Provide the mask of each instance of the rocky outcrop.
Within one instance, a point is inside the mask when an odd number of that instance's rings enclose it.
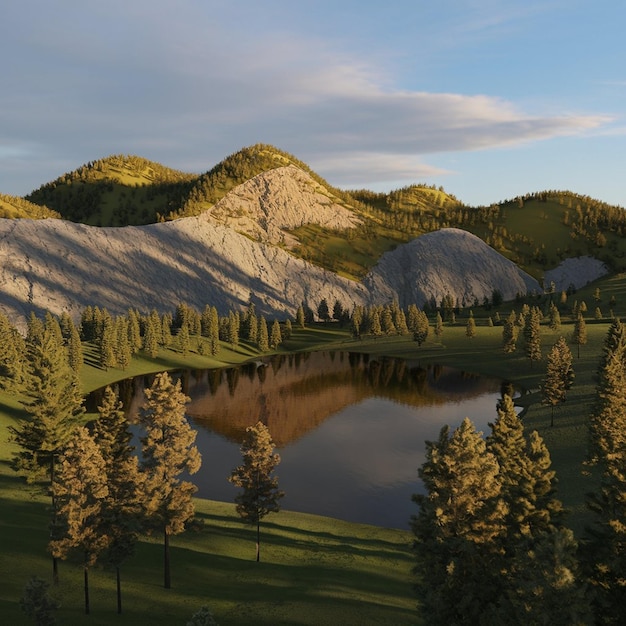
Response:
[[[472,305],[477,299],[481,304],[485,297],[491,299],[494,289],[498,289],[505,300],[513,299],[517,295],[540,290],[540,285],[536,280],[491,248],[475,235],[459,229],[449,228],[426,234],[384,255],[364,282],[369,292],[377,292],[386,287],[396,294],[401,305],[406,306],[411,303],[423,304],[433,298],[438,304],[446,294],[450,294],[462,306]]]
[[[98,228],[61,220],[0,219],[0,309],[22,330],[31,311],[67,312],[76,319],[88,304],[107,308],[113,315],[125,313],[129,309],[170,311],[181,301],[202,310],[206,303],[217,307],[221,313],[240,309],[253,301],[261,315],[282,318],[293,315],[301,302],[315,310],[323,297],[332,305],[338,299],[349,311],[356,305],[391,302],[395,298],[404,306],[414,302],[420,306],[433,296],[438,301],[449,292],[463,305],[491,296],[494,289],[499,289],[505,298],[512,298],[518,293],[540,289],[537,283],[475,236],[459,229],[446,229],[423,236],[384,255],[362,282],[354,282],[292,256],[285,248],[288,236],[284,231],[309,222],[335,228],[351,228],[359,221],[306,173],[294,167],[285,167],[262,174],[236,188],[211,210],[199,216],[144,226],[117,228]]]
[[[283,245],[289,248],[296,244],[297,240],[286,231],[308,224],[317,224],[330,229],[341,229],[352,228],[362,221],[349,209],[339,204],[336,198],[306,172],[294,166],[286,166],[265,172],[238,186],[210,209],[209,216],[215,221],[229,227],[258,241]]]

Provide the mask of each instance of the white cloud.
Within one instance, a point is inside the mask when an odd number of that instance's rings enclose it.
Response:
[[[19,15],[17,8],[0,29],[0,53],[4,87],[0,97],[6,143],[21,153],[39,145],[60,164],[75,158],[75,165],[112,153],[134,152],[175,167],[192,166],[195,171],[204,171],[232,151],[259,141],[275,144],[326,171],[335,171],[334,180],[365,184],[383,180],[404,181],[444,173],[423,162],[423,156],[436,153],[488,149],[604,129],[613,119],[599,114],[557,115],[527,114],[512,102],[484,95],[405,91],[394,86],[394,72],[318,38],[261,30],[218,3],[110,2],[98,8],[75,2],[58,3],[53,9],[43,2],[41,13],[32,13],[33,2],[25,2],[28,11]],[[23,193],[42,182],[36,172],[23,172],[35,180]],[[0,191],[12,192],[6,179],[0,178]],[[10,157],[6,150],[0,156],[4,161]]]

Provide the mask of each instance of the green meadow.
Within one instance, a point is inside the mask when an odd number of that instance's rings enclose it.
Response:
[[[144,537],[123,569],[124,614],[116,615],[114,574],[97,566],[90,573],[91,616],[83,615],[82,572],[79,563],[63,562],[60,566],[61,584],[50,591],[62,604],[57,614],[60,624],[184,624],[203,605],[210,606],[219,624],[420,624],[419,616],[411,585],[411,532],[374,527],[286,511],[266,517],[262,526],[261,563],[254,562],[254,533],[240,522],[232,504],[197,499],[196,506],[201,528],[172,538],[172,590],[163,590],[161,537]],[[545,373],[545,355],[560,336],[570,337],[573,322],[565,311],[559,332],[542,325],[543,362],[532,363],[524,356],[521,337],[516,352],[507,356],[502,350],[502,326],[489,326],[497,310],[474,309],[477,331],[473,339],[464,335],[468,311],[461,311],[454,325],[446,325],[440,339],[432,334],[421,348],[407,336],[354,339],[336,324],[316,325],[297,331],[280,349],[285,352],[335,349],[406,358],[413,364],[439,364],[509,380],[525,392],[517,401],[524,407],[523,418],[528,430],[537,429],[548,445],[558,477],[558,495],[570,511],[569,524],[580,537],[590,519],[585,507],[585,493],[596,488],[594,476],[585,471],[587,421],[594,399],[596,370],[609,324],[609,298],[615,295],[614,315],[626,313],[626,281],[622,275],[602,280],[568,297],[567,307],[585,300],[588,342],[580,347],[580,359],[572,345],[576,378],[565,403],[555,410],[554,426],[550,426],[550,408],[542,406],[539,385]],[[8,467],[14,445],[8,441],[8,427],[23,415],[18,397],[0,394],[0,522],[3,541],[0,568],[3,584],[0,593],[0,613],[5,624],[27,624],[18,602],[27,581],[34,573],[51,581],[51,562],[47,552],[47,497],[29,486]],[[221,367],[260,357],[256,351],[243,345],[232,351],[225,346],[216,358],[163,350],[156,359],[135,358],[127,371],[105,371],[86,364],[81,375],[85,392],[126,377],[165,369]],[[505,303],[497,311],[503,320],[512,308],[520,311],[521,303]],[[606,313],[600,321],[593,318],[596,304]],[[593,296],[596,286],[602,291],[598,303]],[[85,346],[86,362],[91,362],[90,347]]]

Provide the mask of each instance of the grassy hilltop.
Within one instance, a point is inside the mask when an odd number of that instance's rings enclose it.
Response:
[[[232,154],[203,174],[184,173],[136,156],[117,155],[91,162],[44,185],[27,196],[26,200],[52,216],[54,211],[63,218],[96,226],[119,226],[145,224],[200,214],[209,210],[235,187],[264,172],[286,166],[297,167],[311,176],[319,191],[338,204],[353,211],[363,222],[357,229],[333,230],[317,225],[305,225],[292,231],[300,243],[291,253],[328,269],[356,279],[362,277],[385,252],[422,234],[445,227],[458,227],[470,231],[537,278],[566,258],[590,254],[604,261],[616,272],[626,269],[624,235],[626,231],[626,214],[622,208],[566,191],[544,191],[479,207],[468,206],[439,187],[413,185],[387,193],[377,193],[366,190],[345,191],[335,188],[295,157],[272,146],[257,144]]]

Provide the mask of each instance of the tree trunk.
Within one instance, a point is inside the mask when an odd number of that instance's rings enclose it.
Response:
[[[50,492],[51,498],[52,520],[52,527],[54,527],[56,523],[56,500],[54,496],[53,488],[55,477],[55,458],[53,453],[50,458]],[[53,555],[52,557],[53,579],[53,585],[59,585],[58,561],[57,557]]]
[[[117,597],[117,613],[120,614],[122,613],[122,605],[121,584],[120,567],[116,565],[116,575]]]
[[[84,564],[84,587],[85,609],[85,614],[90,614],[89,592],[88,577],[88,566]]]
[[[171,588],[170,569],[169,539],[169,535],[166,528],[164,531],[164,588],[168,589]]]
[[[256,550],[256,562],[260,562],[260,521],[261,520],[257,519],[257,529]]]

